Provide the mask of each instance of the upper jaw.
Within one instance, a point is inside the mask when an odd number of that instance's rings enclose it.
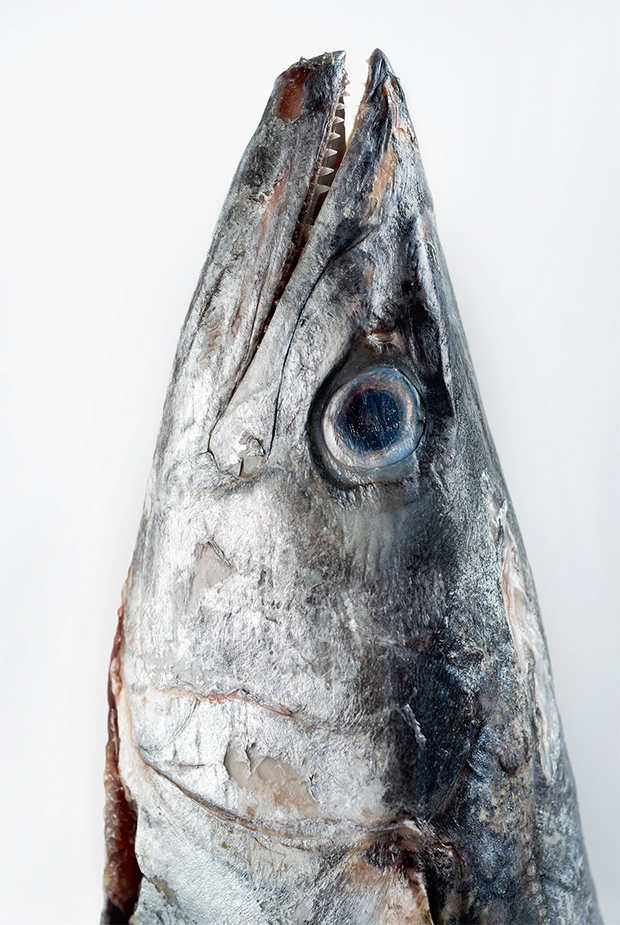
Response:
[[[290,274],[296,245],[318,191],[322,161],[326,156],[346,80],[343,51],[308,60],[302,59],[278,77],[259,125],[238,166],[215,229],[210,249],[181,337],[167,406],[174,417],[194,384],[208,396],[208,407],[197,402],[202,432],[209,431],[226,406],[253,357],[286,277]],[[172,433],[163,432],[161,448],[172,443]]]

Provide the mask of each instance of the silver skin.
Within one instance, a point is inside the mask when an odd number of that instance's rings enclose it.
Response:
[[[323,171],[345,81],[342,52],[300,62],[280,77],[236,174],[180,339],[130,575],[113,694],[120,739],[118,767],[125,792],[137,811],[136,857],[143,876],[131,922],[215,925],[386,925],[472,923],[479,925],[593,925],[600,921],[582,839],[574,786],[565,750],[533,581],[484,413],[436,228],[433,207],[400,84],[380,51],[371,56],[368,82],[347,150],[335,174]],[[386,367],[398,370],[418,395],[414,449],[401,459],[356,464],[333,451],[338,389]],[[334,180],[314,223],[319,172]]]

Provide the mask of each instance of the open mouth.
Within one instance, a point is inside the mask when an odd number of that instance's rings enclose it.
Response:
[[[346,148],[345,125],[345,107],[343,95],[339,97],[330,132],[327,137],[327,141],[318,165],[314,180],[314,184],[307,211],[307,219],[303,229],[313,225],[324,202],[333,181],[335,173],[340,165]]]
[[[345,105],[344,101],[346,81],[345,75],[340,92],[337,96],[328,131],[323,140],[304,202],[291,240],[289,256],[283,268],[278,286],[274,296],[274,304],[278,301],[291,277],[312,228],[324,203],[345,153],[346,147],[345,120]],[[286,81],[286,75],[292,72],[298,72],[302,69],[298,65],[282,76]]]
[[[296,124],[290,127],[296,129],[304,118],[324,127],[318,145],[314,142],[304,150],[305,159],[313,158],[313,165],[307,174],[304,198],[298,208],[296,223],[288,244],[288,252],[280,273],[273,300],[273,306],[277,305],[291,278],[336,177],[348,147],[345,129],[345,97],[350,96],[346,90],[348,79],[343,67],[344,52],[325,53],[310,60],[302,59],[280,75],[276,82],[272,113],[276,120]],[[349,142],[355,136],[361,118],[377,88],[390,75],[389,66],[383,54],[376,49],[368,60],[369,68],[365,89],[354,120]],[[388,183],[387,172],[380,167],[376,187],[372,192],[373,197],[380,200],[385,192],[383,186]],[[384,101],[379,108],[379,115],[384,116],[386,105]],[[356,188],[349,191],[352,196],[360,195]],[[367,164],[360,164],[361,173],[367,169]],[[283,159],[281,169],[286,170],[286,163]]]

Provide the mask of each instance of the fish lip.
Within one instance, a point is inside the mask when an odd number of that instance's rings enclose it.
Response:
[[[345,142],[342,154],[346,157],[352,140],[368,129],[361,124],[361,116],[370,106],[377,111],[376,119],[382,117],[386,113],[388,93],[395,118],[393,122],[398,123],[405,101],[399,81],[387,57],[381,49],[375,48],[368,60],[368,74],[363,94],[357,109],[349,140]],[[299,213],[298,226],[310,218],[310,228],[300,235],[301,239],[298,243],[295,239],[299,232],[299,226],[293,236],[293,243],[296,247],[295,256],[282,274],[274,302],[277,302],[288,282],[306,244],[309,232],[331,190],[331,185],[337,176],[341,158],[335,168],[333,175],[324,180],[330,187],[320,200],[317,208],[314,188],[319,178],[317,174],[325,162],[325,152],[329,141],[328,136],[314,159],[314,168],[308,187],[306,199]],[[274,87],[280,82],[286,86],[290,74],[311,66],[341,68],[342,78],[339,88],[333,85],[327,101],[334,117],[339,105],[344,109],[342,95],[348,82],[344,65],[346,55],[345,51],[336,51],[308,59],[302,58],[279,76],[276,81]],[[278,99],[273,104],[274,116],[278,108]],[[332,120],[331,132],[335,126]]]
[[[386,81],[394,82],[399,85],[399,81],[396,76],[389,60],[383,51],[376,47],[371,54],[367,62],[369,67],[362,102],[367,103],[371,102],[376,96],[378,92],[383,92]]]

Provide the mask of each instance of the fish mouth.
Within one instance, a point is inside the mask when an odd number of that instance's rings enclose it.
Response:
[[[281,74],[275,82],[272,109],[274,118],[293,124],[304,114],[324,113],[328,118],[322,120],[324,127],[314,154],[314,162],[309,178],[306,195],[299,211],[297,222],[291,238],[288,258],[281,271],[279,282],[274,295],[274,303],[277,303],[297,264],[315,223],[331,189],[347,149],[344,96],[350,96],[346,90],[348,79],[344,68],[345,52],[337,51],[306,60],[302,59]],[[365,88],[353,124],[351,136],[355,133],[361,113],[369,106],[387,78],[394,78],[389,62],[381,50],[376,49],[368,60],[369,69]],[[308,84],[318,79],[322,91],[311,97],[308,93]]]
[[[317,768],[302,771],[286,752],[274,747],[274,726],[263,727],[263,713],[286,723],[293,721],[294,729],[301,721],[303,734],[308,732],[301,709],[290,709],[278,703],[259,700],[240,688],[227,693],[193,694],[180,686],[165,691],[156,691],[157,697],[176,702],[185,701],[188,710],[165,741],[156,743],[142,741],[142,726],[137,714],[133,718],[133,738],[139,759],[156,775],[166,781],[210,814],[225,822],[277,839],[317,841],[339,839],[344,843],[356,844],[384,837],[401,830],[420,832],[425,823],[400,809],[373,801],[372,794],[366,801],[361,800],[352,812],[343,812],[340,799],[321,798],[311,789],[310,780],[316,777]],[[227,788],[237,795],[238,805],[232,808],[213,788],[213,763],[185,750],[183,744],[184,733],[193,742],[197,733],[188,726],[202,706],[219,713],[219,708],[234,703],[244,703],[250,707],[249,720],[252,731],[245,740],[230,735],[224,753],[215,762],[227,774]],[[216,740],[221,733],[217,723],[206,732],[201,733]],[[323,747],[321,766],[329,760]],[[314,731],[321,721],[310,722],[310,730]],[[176,753],[172,757],[167,749],[174,743]],[[143,702],[159,702],[145,695]],[[257,734],[256,722],[266,735]]]
[[[198,350],[200,367],[208,370],[202,390],[210,399],[201,422],[202,434],[209,433],[208,450],[220,473],[237,478],[259,475],[270,453],[276,429],[280,391],[289,349],[299,326],[304,307],[328,266],[371,232],[392,192],[397,161],[395,137],[409,145],[415,141],[407,116],[402,91],[385,55],[376,49],[370,57],[368,78],[348,142],[345,137],[344,93],[347,82],[342,51],[299,61],[278,77],[260,124],[241,161],[220,216],[206,264],[183,335],[192,343],[180,343],[175,376],[193,348]]]

